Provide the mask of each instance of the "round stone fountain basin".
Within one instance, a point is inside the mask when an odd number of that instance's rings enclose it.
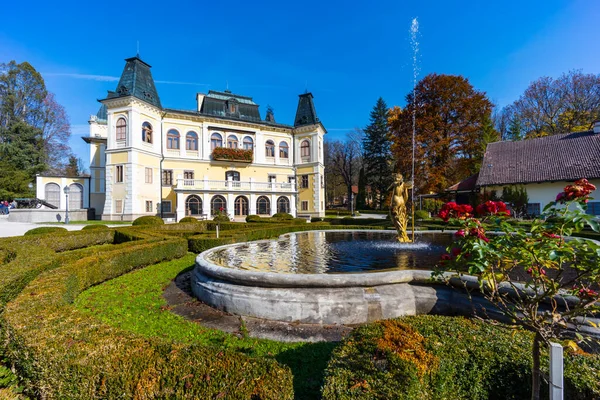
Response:
[[[415,265],[414,258],[401,256],[410,249],[401,250],[394,259],[410,261],[408,266],[383,264],[380,272],[327,273],[319,264],[312,267],[301,264],[310,262],[294,260],[294,255],[286,251],[277,251],[277,241],[259,241],[273,247],[277,265],[297,265],[304,273],[277,272],[267,271],[261,267],[256,269],[238,266],[236,250],[249,244],[237,244],[217,247],[202,253],[196,258],[196,267],[192,276],[192,289],[199,299],[215,308],[235,314],[288,322],[328,324],[357,324],[401,316],[434,312],[439,313],[450,312],[449,307],[453,293],[442,285],[431,285],[431,264]],[[416,241],[431,243],[443,252],[444,244],[451,240],[451,233],[442,234],[440,244],[431,239],[436,236],[440,237],[440,232],[431,231],[419,233]],[[301,233],[285,235],[279,239],[294,241]],[[373,263],[365,261],[367,271],[373,271]],[[363,254],[365,260],[372,260],[372,254]],[[321,236],[328,231],[311,231]],[[380,244],[389,245],[389,240],[379,240]],[[394,231],[384,232],[393,239]],[[353,259],[360,259],[361,254],[354,254]],[[306,273],[312,269],[316,268],[317,273]],[[345,231],[353,234],[362,231]],[[219,265],[213,260],[219,260],[223,265]],[[324,260],[332,259],[324,254]],[[233,268],[228,264],[228,260],[233,263]]]

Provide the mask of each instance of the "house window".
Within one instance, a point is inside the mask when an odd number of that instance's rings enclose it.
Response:
[[[222,147],[222,137],[221,135],[217,133],[213,133],[211,136],[211,150],[213,150],[218,147]]]
[[[145,167],[145,183],[152,183],[153,181],[153,172],[152,168]]]
[[[277,212],[280,213],[289,213],[290,211],[290,206],[289,199],[286,197],[279,197],[277,201]]]
[[[198,137],[196,133],[192,131],[191,131],[186,134],[186,150],[195,151],[199,150],[198,149]]]
[[[243,216],[248,215],[248,199],[244,196],[239,196],[235,199],[234,204],[234,215],[237,216]]]
[[[238,140],[236,136],[232,135],[229,135],[227,139],[227,147],[230,148],[237,149],[238,147]]]
[[[227,181],[228,179],[229,181],[230,176],[232,181],[240,181],[240,172],[238,171],[226,171],[225,177]]]
[[[308,211],[308,201],[301,201],[301,210],[304,211]]]
[[[289,157],[289,147],[287,143],[288,142],[282,141],[279,146],[279,157],[281,158],[288,159]]]
[[[276,181],[276,175],[268,175],[268,182],[273,183],[277,182]]]
[[[125,141],[126,139],[126,133],[127,123],[125,119],[126,118],[120,118],[117,120],[116,127],[116,140],[119,141]]]
[[[185,206],[186,208],[186,215],[189,216],[201,215],[202,213],[202,200],[199,196],[195,195],[190,195],[186,200]]]
[[[173,170],[163,170],[162,173],[162,185],[165,186],[172,186],[173,184]]]
[[[184,179],[194,180],[194,171],[184,171]]]
[[[587,209],[586,213],[592,215],[600,215],[600,202],[588,202],[587,205]]]
[[[122,183],[124,180],[124,169],[123,165],[118,165],[116,166],[115,181],[117,183]]]
[[[45,187],[45,198],[46,202],[55,206],[58,207],[60,206],[60,195],[61,191],[59,185],[55,183],[48,183]]]
[[[527,214],[531,216],[536,216],[540,215],[540,203],[528,203],[527,206]]]
[[[122,214],[123,212],[123,201],[121,200],[115,200],[115,213],[118,214]]]
[[[300,178],[300,188],[308,188],[309,186],[309,176],[307,175],[301,175]]]
[[[219,195],[217,195],[212,198],[211,203],[211,214],[213,215],[217,215],[221,214],[226,213],[227,208],[226,201],[224,197]]]
[[[146,201],[145,204],[146,212],[153,212],[152,201]]]
[[[152,126],[149,122],[144,122],[142,125],[142,141],[146,143],[152,143],[152,137],[153,131]]]
[[[180,147],[180,135],[178,131],[174,129],[172,129],[168,131],[167,136],[167,149],[179,149]]]
[[[309,158],[310,156],[310,144],[309,140],[303,140],[301,144],[301,157],[305,158]]]
[[[266,157],[275,157],[275,146],[273,141],[271,140],[267,140],[266,143],[265,149],[266,153]]]
[[[253,140],[251,137],[247,136],[243,138],[243,149],[246,150],[252,150],[253,148]]]
[[[231,113],[235,113],[236,111],[236,103],[232,101],[230,101],[229,104],[229,112]]]
[[[163,200],[161,204],[161,211],[164,213],[171,213],[172,211],[172,206],[171,201],[165,200]]]
[[[260,196],[257,200],[257,214],[260,215],[270,215],[270,203],[269,199],[265,196]]]

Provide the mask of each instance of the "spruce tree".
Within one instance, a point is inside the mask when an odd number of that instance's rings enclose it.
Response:
[[[366,200],[366,183],[365,170],[364,166],[360,168],[358,182],[358,191],[356,201],[356,206],[357,210],[361,210],[366,209],[367,205]]]
[[[392,182],[392,168],[393,162],[391,148],[392,143],[390,139],[388,124],[388,109],[384,100],[380,97],[370,114],[370,124],[364,129],[365,135],[363,144],[364,148],[364,155],[365,173],[367,177],[367,182],[375,194],[378,208],[381,209],[387,194],[387,190]]]

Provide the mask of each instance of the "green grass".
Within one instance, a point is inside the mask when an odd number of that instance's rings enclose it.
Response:
[[[164,288],[181,272],[193,267],[195,258],[194,253],[180,259],[151,266],[132,272],[89,289],[78,297],[75,304],[81,310],[90,314],[107,324],[148,337],[159,337],[176,342],[185,343],[194,343],[237,351],[253,357],[268,357],[288,366],[292,369],[294,376],[294,387],[297,399],[320,399],[320,389],[323,382],[323,374],[332,351],[336,344],[332,343],[283,343],[274,341],[249,338],[240,338],[217,330],[205,328],[170,312],[167,304],[162,295]]]
[[[83,220],[81,221],[77,220],[75,221],[69,221],[69,225],[99,225],[97,224],[106,225],[130,225],[133,223],[130,221],[113,221],[91,220],[86,220],[88,221]],[[36,224],[47,225],[65,225],[64,222],[39,222]]]

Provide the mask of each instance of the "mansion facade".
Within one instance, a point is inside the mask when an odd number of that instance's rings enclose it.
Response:
[[[100,111],[89,119],[90,135],[83,139],[90,144],[90,177],[82,207],[96,209],[96,217],[105,220],[133,220],[141,216],[154,215],[177,220],[187,216],[209,219],[218,214],[225,214],[238,219],[254,214],[268,216],[281,212],[303,217],[324,216],[324,168],[323,141],[326,130],[317,117],[311,93],[300,94],[294,125],[276,123],[272,111],[268,109],[264,120],[260,117],[258,106],[251,97],[216,91],[196,95],[197,108],[193,110],[163,108],[149,66],[138,57],[128,58],[116,90],[103,99]],[[45,178],[42,186],[54,183]],[[38,185],[38,198],[43,189]]]

